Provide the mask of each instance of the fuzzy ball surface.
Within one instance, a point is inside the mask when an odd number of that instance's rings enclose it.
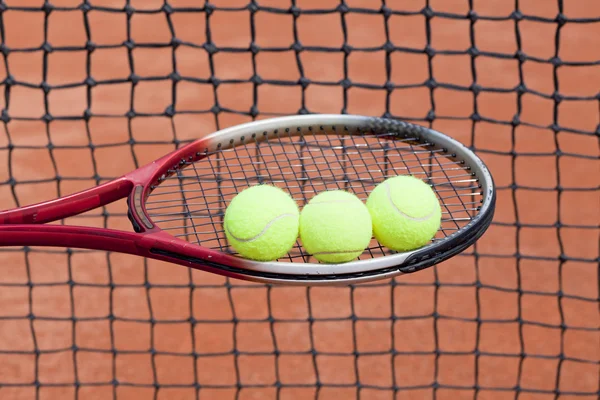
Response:
[[[257,185],[243,190],[234,197],[227,208],[224,219],[224,228],[227,239],[232,248],[245,258],[260,261],[273,261],[286,255],[293,247],[298,237],[299,229],[299,209],[297,204],[288,193],[279,188],[269,185]]]
[[[426,245],[435,235],[441,225],[441,208],[436,195],[431,187],[420,179],[406,175],[389,178],[377,186],[368,197],[366,204],[372,218],[374,235],[380,244],[396,251],[410,251]]]
[[[342,263],[350,261],[361,255],[372,239],[372,224],[370,214],[364,203],[354,194],[340,190],[334,190],[320,193],[311,199],[303,209],[300,216],[300,235],[303,246],[308,253],[312,255],[318,260],[325,263]]]

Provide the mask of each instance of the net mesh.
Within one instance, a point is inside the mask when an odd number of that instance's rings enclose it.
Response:
[[[350,113],[401,118],[445,132],[471,147],[488,164],[498,187],[497,217],[484,237],[467,251],[435,268],[399,278],[341,288],[294,288],[252,284],[120,254],[73,249],[11,248],[1,249],[0,306],[0,398],[361,398],[596,399],[599,394],[600,357],[598,160],[599,156],[600,10],[596,1],[368,0],[158,1],[0,0],[1,104],[0,143],[2,208],[19,206],[68,194],[114,178],[216,129],[275,115],[319,112]],[[73,218],[65,223],[131,230],[123,202]]]

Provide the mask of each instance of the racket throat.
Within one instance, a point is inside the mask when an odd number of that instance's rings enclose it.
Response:
[[[130,194],[128,200],[128,210],[127,215],[136,233],[140,233],[154,228],[153,224],[148,217],[145,211],[143,204],[144,194],[143,196],[144,187],[141,185],[136,185],[132,192]]]

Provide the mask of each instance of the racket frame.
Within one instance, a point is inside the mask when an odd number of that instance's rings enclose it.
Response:
[[[0,246],[47,246],[80,248],[124,253],[161,260],[231,277],[266,283],[304,284],[346,284],[375,280],[413,272],[432,266],[463,251],[481,237],[490,224],[493,217],[496,198],[493,179],[484,163],[469,149],[457,141],[437,131],[397,120],[349,115],[317,115],[274,118],[242,124],[216,132],[172,152],[155,161],[121,177],[90,189],[57,199],[15,209],[0,212]],[[483,199],[479,211],[466,226],[443,238],[414,251],[399,253],[341,264],[299,263],[278,261],[270,262],[259,262],[248,260],[216,250],[195,245],[166,233],[153,223],[146,211],[144,204],[154,187],[183,167],[210,156],[213,152],[271,139],[283,132],[291,136],[306,134],[326,134],[330,132],[349,135],[361,135],[365,132],[374,133],[397,133],[399,139],[412,138],[421,143],[428,143],[446,153],[448,158],[460,160],[479,182]],[[127,198],[128,215],[135,232],[101,228],[48,224],[112,203]]]

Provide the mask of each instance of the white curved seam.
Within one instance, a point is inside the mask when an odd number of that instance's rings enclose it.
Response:
[[[266,225],[263,229],[263,230],[253,237],[247,239],[239,238],[232,234],[228,227],[225,224],[225,228],[231,237],[233,237],[236,241],[243,242],[251,242],[257,239],[267,231],[272,225],[274,223],[278,220],[282,218],[295,216],[295,214],[291,213],[285,213],[287,214],[282,214],[276,217],[268,223]]]
[[[385,186],[387,193],[388,199],[396,211],[401,215],[411,220],[416,221],[425,221],[432,217],[435,211],[435,209],[434,209],[427,215],[423,217],[414,217],[407,214],[400,210],[393,201],[391,196],[391,192],[389,184],[386,183]]]

